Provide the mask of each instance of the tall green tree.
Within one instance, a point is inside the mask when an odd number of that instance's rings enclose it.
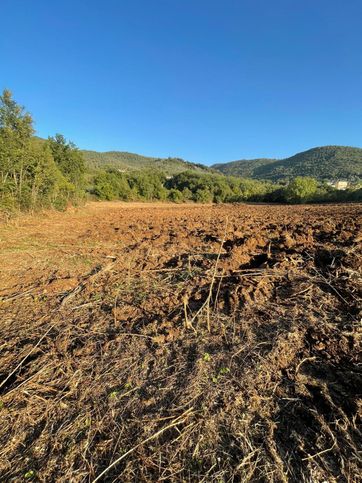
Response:
[[[291,181],[285,190],[285,197],[286,201],[293,203],[301,203],[305,202],[312,201],[313,197],[316,193],[318,188],[318,182],[314,178],[308,177],[297,177]]]
[[[5,187],[12,192],[13,196],[21,199],[24,187],[24,179],[26,175],[27,161],[27,154],[33,133],[34,133],[32,116],[20,105],[13,99],[11,91],[5,89],[0,97],[0,178],[3,192]]]
[[[5,90],[0,97],[0,209],[11,212],[20,209],[31,209],[42,206],[54,206],[58,208],[64,207],[75,192],[75,187],[62,173],[55,161],[49,145],[34,137],[33,121],[31,115],[20,105],[14,100],[9,90]]]
[[[82,153],[78,149],[75,144],[70,141],[67,141],[64,136],[60,134],[57,134],[53,137],[48,137],[48,143],[54,159],[61,172],[65,177],[69,181],[78,189],[82,189],[84,182],[84,176],[86,169]]]
[[[0,97],[0,127],[2,135],[13,135],[20,144],[28,141],[34,133],[32,116],[29,113],[25,111],[24,107],[20,105],[13,99],[11,91],[7,89],[5,89]]]

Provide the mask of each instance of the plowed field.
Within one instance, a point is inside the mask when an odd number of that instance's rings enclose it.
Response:
[[[361,337],[362,205],[288,206],[238,205],[201,206],[197,205],[93,203],[77,210],[22,217],[0,228],[0,481],[83,482],[101,481],[138,482],[243,482],[247,481],[294,482],[358,482],[362,471],[361,399],[362,383]]]

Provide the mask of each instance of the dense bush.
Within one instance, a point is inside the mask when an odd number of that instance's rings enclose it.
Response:
[[[173,202],[178,203],[180,203],[184,201],[185,200],[184,193],[177,189],[171,188],[168,192],[168,199]]]
[[[179,174],[167,181],[166,186],[169,189],[176,189],[184,193],[184,200],[189,200],[197,202],[213,202],[217,203],[224,202],[235,202],[249,200],[255,200],[269,193],[273,188],[272,184],[258,181],[232,177],[227,177],[215,174],[201,174],[188,171]]]
[[[312,201],[317,192],[318,187],[318,183],[314,178],[308,177],[297,177],[291,181],[285,189],[284,194],[286,201],[292,203],[299,203],[308,202]]]
[[[150,169],[145,169],[138,171],[134,171],[127,175],[128,182],[131,189],[137,198],[143,200],[167,200],[168,192],[165,186],[166,177],[162,172]]]
[[[131,188],[126,177],[122,175],[116,171],[112,170],[106,172],[100,171],[94,178],[92,191],[99,199],[104,200],[112,200],[116,199],[125,200],[130,200],[135,198],[134,192]]]
[[[164,185],[165,181],[165,177],[163,173],[152,170],[145,170],[135,171],[128,173],[122,173],[116,170],[111,169],[107,171],[99,171],[95,176],[93,180],[93,187],[90,191],[99,198],[105,200],[119,199],[124,201],[131,200],[166,200],[169,193]]]

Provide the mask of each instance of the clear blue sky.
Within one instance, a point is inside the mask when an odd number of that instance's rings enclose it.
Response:
[[[314,146],[332,144],[362,146],[362,0],[60,0],[1,0],[0,61],[0,88],[9,87],[18,101],[25,105],[35,118],[38,134],[45,137],[60,131],[82,148],[101,150],[121,150],[156,156],[179,156],[192,161],[207,163],[257,157],[283,157]]]

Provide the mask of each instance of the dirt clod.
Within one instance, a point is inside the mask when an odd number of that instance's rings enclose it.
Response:
[[[25,216],[0,228],[0,481],[13,482],[31,480],[46,482],[132,481],[203,482],[287,481],[294,482],[358,482],[361,474],[361,390],[362,386],[361,343],[362,284],[361,205],[312,206],[304,207],[235,205],[221,206],[97,203],[72,212]]]

